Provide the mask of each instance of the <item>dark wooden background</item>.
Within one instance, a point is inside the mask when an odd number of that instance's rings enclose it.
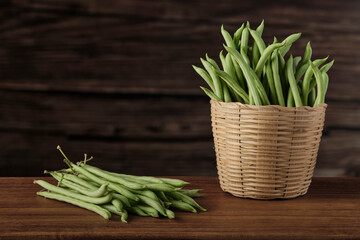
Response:
[[[210,124],[209,101],[199,88],[203,83],[190,66],[199,63],[199,58],[207,52],[212,57],[217,57],[223,42],[220,32],[221,23],[231,32],[248,19],[255,26],[265,19],[264,37],[269,42],[275,34],[280,40],[295,32],[303,32],[302,38],[294,45],[293,54],[302,54],[307,41],[311,40],[314,57],[319,58],[328,55],[336,62],[330,73],[330,83],[327,99],[328,107],[325,130],[321,145],[316,172],[316,176],[360,176],[360,1],[343,0],[271,1],[222,1],[194,0],[190,1],[102,0],[62,0],[54,1],[0,1],[0,176],[27,176],[42,175],[43,169],[57,169],[63,167],[62,158],[55,149],[59,143],[73,161],[82,160],[84,151],[95,156],[97,165],[108,169],[137,174],[168,175],[216,175],[215,161]]]

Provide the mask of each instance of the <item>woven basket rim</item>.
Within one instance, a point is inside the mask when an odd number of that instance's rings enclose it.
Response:
[[[280,111],[286,111],[303,110],[314,111],[319,109],[320,108],[324,108],[326,109],[328,105],[325,103],[320,104],[314,107],[309,106],[293,107],[285,107],[278,105],[265,105],[257,106],[255,105],[245,104],[238,102],[222,102],[215,100],[210,100],[210,104],[218,104],[225,107],[232,107],[230,106],[237,107],[246,108],[255,110],[258,109],[276,109]]]

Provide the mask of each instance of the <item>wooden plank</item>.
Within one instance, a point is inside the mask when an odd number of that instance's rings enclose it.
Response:
[[[233,197],[221,191],[217,179],[206,177],[180,177],[192,183],[191,187],[204,189],[205,197],[196,200],[209,210],[198,214],[187,213],[176,211],[176,218],[172,220],[162,218],[158,219],[146,217],[130,216],[128,224],[121,223],[119,217],[115,216],[109,222],[95,214],[88,211],[68,204],[42,198],[34,194],[42,188],[32,183],[34,177],[29,178],[0,178],[0,238],[5,239],[60,239],[185,239],[302,239],[360,239],[360,223],[358,218],[360,214],[359,195],[360,178],[314,178],[307,195],[291,200],[258,201]]]
[[[201,140],[183,140],[175,141],[167,140],[133,141],[117,139],[92,138],[88,137],[81,138],[56,135],[26,133],[2,132],[0,140],[1,149],[0,156],[0,176],[41,176],[43,169],[52,170],[60,169],[65,167],[62,156],[57,152],[56,147],[59,143],[73,162],[81,161],[85,152],[95,157],[94,164],[106,169],[142,175],[183,175],[216,176],[216,168],[215,154],[213,148],[213,142],[212,138]],[[315,175],[326,176],[344,176],[349,175],[360,176],[360,168],[359,162],[360,154],[360,138],[357,132],[333,129],[323,136],[316,168]],[[334,174],[334,168],[338,171]]]
[[[197,85],[204,84],[191,68],[192,63],[199,65],[199,58],[207,51],[211,57],[217,57],[223,42],[220,32],[220,25],[224,24],[232,33],[243,21],[250,20],[254,25],[260,21],[259,16],[267,21],[264,36],[267,41],[272,41],[273,32],[281,39],[293,32],[303,32],[303,37],[294,46],[293,54],[302,54],[307,41],[311,40],[315,58],[329,55],[337,61],[330,73],[329,99],[338,99],[359,100],[359,94],[354,86],[358,85],[357,77],[360,73],[360,69],[357,57],[360,53],[357,24],[360,20],[359,1],[340,2],[336,0],[305,1],[300,4],[291,1],[269,4],[265,1],[250,1],[246,3],[237,1],[220,2],[192,1],[191,5],[180,1],[167,2],[119,1],[109,1],[108,5],[100,1],[69,0],[55,3],[40,1],[23,2],[15,1],[6,5],[1,9],[0,38],[2,45],[0,52],[0,90],[18,89],[33,91],[61,91],[119,93],[161,93],[196,95],[202,94]]]
[[[57,134],[72,137],[91,137],[117,139],[131,139],[136,140],[153,139],[211,139],[210,104],[206,96],[187,98],[182,97],[128,96],[124,97],[116,95],[108,96],[89,94],[61,94],[17,92],[0,91],[0,131],[12,131],[17,132]],[[326,115],[326,129],[340,128],[354,129],[357,133],[360,128],[360,105],[355,102],[330,102]]]

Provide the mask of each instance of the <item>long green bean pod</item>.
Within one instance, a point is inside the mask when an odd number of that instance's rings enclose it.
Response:
[[[298,107],[303,106],[303,105],[298,88],[296,80],[294,75],[293,66],[293,58],[291,55],[287,63],[286,70],[287,76],[290,86],[291,91],[295,102],[296,107]]]
[[[302,33],[294,33],[296,34],[292,34],[285,39],[282,43],[285,43],[285,45],[279,49],[280,51],[281,56],[283,56],[284,57],[291,47],[294,42],[300,38],[301,34]]]
[[[285,43],[276,43],[269,45],[263,52],[261,55],[261,56],[255,69],[255,73],[256,73],[258,77],[260,77],[266,62],[267,62],[268,58],[269,60],[272,53],[274,50],[283,46],[284,46]]]
[[[215,92],[215,88],[212,80],[209,74],[203,69],[199,67],[192,65],[194,69],[206,82],[209,86],[213,92]]]
[[[247,56],[248,46],[249,35],[249,31],[248,27],[244,29],[242,33],[240,47],[240,53],[247,64],[250,65],[250,61],[248,55]]]
[[[111,213],[107,210],[101,207],[94,204],[82,201],[78,199],[72,198],[74,197],[65,196],[61,194],[49,192],[37,192],[37,195],[47,198],[56,200],[69,203],[77,206],[94,212],[106,219],[110,219],[111,215]]]
[[[311,44],[310,41],[309,41],[306,46],[304,56],[299,66],[299,68],[300,68],[305,65],[308,64],[308,61],[311,60],[312,52]]]
[[[223,99],[223,90],[221,82],[216,74],[213,69],[213,67],[210,63],[205,60],[201,58],[200,59],[203,65],[207,71],[209,73],[212,80],[214,84],[215,91],[215,95],[219,97],[222,101]]]
[[[249,98],[247,93],[239,86],[232,80],[231,76],[229,76],[226,72],[219,70],[215,72],[228,84],[226,85],[228,85],[242,98],[245,103],[249,103]]]
[[[162,215],[167,217],[164,207],[161,205],[159,201],[156,201],[146,196],[140,195],[138,195],[139,198],[142,203],[143,201],[143,203],[152,207],[157,210],[161,215],[162,213]]]
[[[243,23],[240,28],[239,27],[235,33],[234,32],[234,37],[233,39],[235,46],[236,49],[238,50],[240,46],[240,39],[245,26]]]
[[[278,50],[275,50],[272,55],[271,60],[271,64],[273,76],[274,83],[276,91],[277,98],[279,105],[284,106],[285,108],[285,103],[283,93],[280,75],[279,72],[279,65],[278,54]]]
[[[169,192],[168,195],[177,200],[180,200],[191,205],[192,206],[202,211],[207,211],[207,210],[200,206],[195,200],[188,196],[179,192]]]
[[[34,183],[39,185],[48,190],[52,192],[64,195],[82,201],[95,204],[104,204],[112,200],[112,193],[107,194],[107,195],[100,197],[92,197],[76,193],[71,191],[51,184],[43,180],[35,180]]]
[[[178,200],[172,200],[170,201],[171,203],[171,207],[182,210],[183,211],[191,212],[195,213],[197,212],[195,208],[189,204]]]
[[[141,209],[144,212],[153,217],[158,218],[159,216],[158,211],[155,209],[149,206],[139,204],[139,205],[136,206]]]
[[[123,209],[120,211],[115,208],[116,207],[110,204],[103,204],[105,205],[101,205],[101,207],[109,211],[110,212],[115,214],[121,216],[121,221],[125,223],[127,223],[128,214],[126,210]]]
[[[255,68],[260,58],[260,52],[257,44],[255,43],[257,42],[254,42],[252,52],[252,64],[253,68]],[[262,20],[261,24],[257,27],[256,31],[259,35],[260,36],[262,35],[264,27],[264,20]]]
[[[207,95],[211,98],[210,99],[218,101],[222,101],[222,99],[221,99],[215,95],[212,91],[204,87],[200,86],[200,87],[205,93]]]
[[[315,66],[310,60],[309,63],[314,73],[317,85],[317,90],[318,92],[317,97],[315,101],[314,106],[315,106],[324,102],[325,98],[324,80],[322,75],[320,71],[317,66]]]

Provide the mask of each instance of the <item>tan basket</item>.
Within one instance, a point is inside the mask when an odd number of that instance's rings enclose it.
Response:
[[[238,197],[261,199],[292,198],[306,194],[311,181],[315,165],[325,117],[326,104],[322,104],[315,107],[298,107],[290,108],[272,105],[268,106],[256,106],[237,103],[226,103],[211,100],[211,110],[212,124],[218,171],[221,188],[226,192]]]

